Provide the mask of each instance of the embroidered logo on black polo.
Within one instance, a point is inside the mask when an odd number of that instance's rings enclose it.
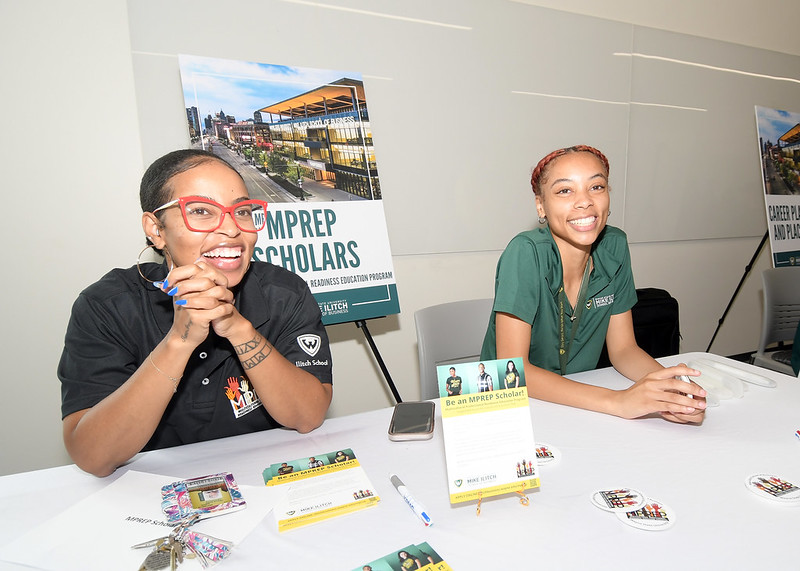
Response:
[[[237,419],[264,405],[250,385],[249,381],[244,376],[236,377],[232,376],[227,378],[227,385],[225,388],[225,393],[231,404],[234,416]]]
[[[310,356],[313,357],[317,354],[321,346],[321,340],[319,336],[314,334],[305,334],[297,337],[298,344],[302,350]]]

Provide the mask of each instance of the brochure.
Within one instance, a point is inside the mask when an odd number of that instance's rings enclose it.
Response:
[[[273,464],[262,472],[266,486],[278,486],[283,493],[276,503],[274,512],[280,532],[331,518],[375,505],[380,499],[352,450],[348,448],[340,450]]]
[[[417,545],[409,545],[387,554],[380,558],[357,567],[352,571],[405,571],[411,569],[421,569],[425,571],[448,571],[452,569],[429,544],[425,542]]]
[[[515,358],[437,366],[437,372],[450,499],[451,504],[540,487],[535,444],[524,375],[523,359]]]

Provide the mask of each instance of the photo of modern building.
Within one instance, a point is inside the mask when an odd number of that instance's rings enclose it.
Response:
[[[181,55],[180,62],[188,130],[192,146],[210,150],[232,164],[242,175],[251,197],[265,199],[269,202],[317,202],[378,200],[382,197],[363,82],[358,72],[312,69],[251,62]]]
[[[800,195],[800,113],[783,110],[757,107],[757,121],[765,194],[772,195]]]
[[[336,187],[358,197],[366,199],[381,199],[381,194],[366,101],[362,81],[346,78],[338,80],[282,101],[270,104],[259,110],[263,118],[268,117],[269,130],[275,147],[274,152],[284,154],[303,166],[310,177],[317,181],[332,181]]]

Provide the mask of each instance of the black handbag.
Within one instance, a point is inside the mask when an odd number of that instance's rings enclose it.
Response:
[[[638,299],[637,303],[632,307],[632,317],[635,337],[638,345],[653,358],[679,354],[680,348],[679,308],[677,300],[665,290],[656,288],[642,288],[636,290]],[[611,367],[605,343],[596,368]]]

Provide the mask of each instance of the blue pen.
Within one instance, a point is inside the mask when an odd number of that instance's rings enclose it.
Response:
[[[395,474],[390,474],[390,479],[392,483],[404,500],[425,526],[429,526],[433,525],[432,520],[423,506],[416,501],[402,481]]]

